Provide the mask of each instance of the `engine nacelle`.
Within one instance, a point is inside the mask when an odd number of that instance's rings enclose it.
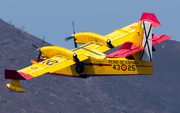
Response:
[[[108,46],[107,42],[108,38],[107,40],[104,36],[94,33],[90,32],[83,32],[79,33],[76,33],[74,36],[75,40],[76,38],[76,43],[83,44],[87,44],[85,43],[91,42],[91,41],[100,43],[106,46]]]
[[[42,57],[49,58],[50,58],[57,55],[61,55],[66,57],[70,59],[73,59],[73,55],[74,53],[70,50],[62,47],[54,46],[44,46],[46,47],[42,47],[40,50],[42,54]]]

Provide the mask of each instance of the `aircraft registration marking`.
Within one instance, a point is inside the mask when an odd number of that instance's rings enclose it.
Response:
[[[136,70],[135,66],[136,67],[135,65],[139,63],[137,61],[133,61],[119,60],[109,60],[109,63],[112,64],[112,68],[116,70],[129,71],[134,71]]]
[[[127,70],[127,66],[124,64],[122,64],[121,67],[122,70],[125,71]]]
[[[115,64],[113,65],[113,69],[118,70],[127,71],[125,70],[131,71],[135,71],[136,70],[135,65],[129,65],[121,64],[123,65]]]
[[[138,61],[133,61],[121,60],[109,60],[109,63],[112,64],[139,64]]]
[[[58,61],[56,60],[48,59],[50,60],[46,60],[41,63],[44,64],[48,66],[51,66],[58,63]]]

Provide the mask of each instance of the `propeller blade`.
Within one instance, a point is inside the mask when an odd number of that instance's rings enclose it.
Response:
[[[73,38],[74,38],[74,36],[70,36],[70,37],[65,38],[65,41],[67,41]]]
[[[38,45],[37,47],[33,42],[31,45],[31,46],[37,49],[39,49]],[[45,41],[43,40],[45,40],[45,36],[43,36],[43,38],[41,46],[42,47]]]
[[[39,62],[42,54],[41,51],[38,55],[37,64]]]
[[[43,36],[43,38],[41,46],[42,48],[45,41],[45,36]]]
[[[77,48],[77,45],[75,37],[74,37],[75,33],[74,21],[72,21],[73,33],[70,37],[65,38],[65,41],[67,41],[73,38],[74,38],[74,41],[75,48]]]
[[[74,36],[75,35],[75,30],[74,21],[72,21],[73,31],[74,35],[73,34],[75,48],[77,48],[77,45],[76,40]]]
[[[74,37],[74,43],[76,49],[77,47],[76,39]]]
[[[31,46],[37,49],[40,48],[38,47],[33,43],[32,42]]]
[[[74,21],[72,21],[73,30],[73,34],[75,34],[75,32]]]

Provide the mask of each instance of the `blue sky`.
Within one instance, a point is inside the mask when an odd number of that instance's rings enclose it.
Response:
[[[154,13],[157,17],[161,24],[161,25],[154,29],[153,28],[153,33],[158,34],[163,34],[168,35],[173,37],[172,41],[173,40],[180,41],[179,34],[178,35],[179,30],[180,22],[179,24],[180,17],[179,10],[180,12],[179,4],[180,6],[180,1],[178,0],[143,0],[87,0],[41,0],[0,0],[0,18],[7,22],[11,21],[11,23],[17,27],[25,26],[24,32],[25,31],[39,38],[46,37],[46,41],[54,45],[64,47],[70,49],[72,49],[74,46],[73,40],[66,42],[64,38],[69,36],[73,33],[72,26],[72,21],[76,22],[75,23],[75,31],[78,32],[86,31],[89,32],[94,32],[99,34],[104,35],[108,34],[112,32],[116,29],[119,29],[139,20],[143,12],[150,12]]]

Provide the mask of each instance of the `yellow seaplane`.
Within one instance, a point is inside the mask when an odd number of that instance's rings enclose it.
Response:
[[[120,29],[118,29],[111,33],[105,36],[90,32],[84,32],[76,33],[65,39],[68,40],[74,38],[75,48],[71,50],[56,46],[48,46],[42,47],[38,49],[39,53],[38,58],[31,61],[32,65],[28,67],[19,70],[5,69],[5,79],[12,79],[12,84],[5,84],[10,89],[19,92],[26,92],[26,90],[19,86],[19,80],[28,80],[39,76],[44,74],[61,75],[66,76],[86,78],[91,76],[122,75],[149,75],[153,74],[153,70],[152,59],[153,61],[152,52],[155,50],[153,46],[163,41],[173,38],[166,35],[155,35],[152,33],[152,29],[160,25],[159,21],[153,13],[143,13],[139,21]],[[77,43],[85,45],[77,47]],[[43,59],[40,58],[43,57]]]

